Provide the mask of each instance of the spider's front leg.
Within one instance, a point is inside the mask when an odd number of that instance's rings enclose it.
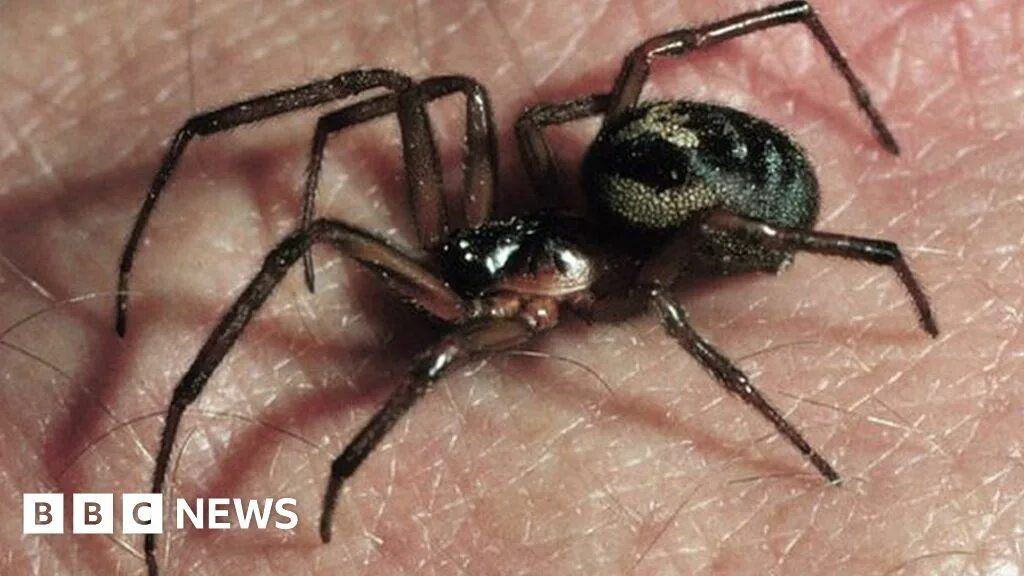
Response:
[[[125,335],[128,303],[128,285],[135,255],[144,230],[160,196],[175,170],[179,160],[193,137],[212,135],[297,110],[314,107],[349,97],[370,89],[382,87],[398,91],[410,86],[411,80],[398,72],[382,69],[351,71],[303,85],[263,95],[193,116],[175,134],[153,179],[121,255],[115,309],[115,328],[120,337]]]
[[[333,220],[316,220],[306,229],[292,233],[267,255],[260,270],[225,314],[203,345],[189,368],[176,387],[168,408],[152,479],[152,493],[162,493],[179,425],[187,407],[199,397],[208,381],[253,317],[296,261],[316,243],[326,242],[384,278],[390,286],[405,298],[443,322],[461,324],[469,314],[468,305],[443,282],[418,262],[401,251],[368,233],[345,223]],[[150,576],[155,576],[158,572],[155,554],[156,535],[150,534],[145,536],[145,553]]]

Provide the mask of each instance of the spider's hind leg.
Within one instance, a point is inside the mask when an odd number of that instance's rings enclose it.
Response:
[[[938,335],[938,327],[927,296],[906,262],[897,244],[889,241],[801,229],[776,226],[721,210],[710,212],[704,222],[704,226],[734,234],[742,234],[772,249],[789,252],[802,251],[843,257],[891,267],[908,292],[915,307],[921,328],[933,337]]]
[[[835,67],[846,81],[858,105],[868,118],[879,141],[885,149],[894,154],[899,154],[899,146],[870,97],[862,81],[858,78],[809,3],[802,0],[796,0],[747,12],[696,28],[676,30],[650,38],[633,50],[626,58],[616,80],[605,119],[606,123],[617,117],[626,109],[636,104],[649,73],[652,60],[664,56],[683,56],[693,51],[711,46],[727,40],[778,26],[801,22],[811,31],[815,39],[824,49]]]
[[[830,483],[841,483],[841,478],[837,471],[812,447],[802,435],[760,392],[749,380],[746,374],[738,368],[712,345],[695,331],[688,321],[686,311],[672,298],[659,288],[650,289],[650,301],[659,314],[666,331],[672,336],[696,359],[729,391],[737,395],[761,414],[795,447],[802,453]]]
[[[863,83],[854,73],[849,64],[808,2],[797,0],[743,13],[698,28],[674,30],[648,39],[637,47],[625,59],[610,94],[595,94],[572,101],[535,106],[523,113],[516,125],[520,153],[534,189],[549,198],[559,191],[557,170],[552,153],[543,134],[543,128],[603,114],[605,126],[627,109],[637,104],[654,59],[665,56],[679,57],[730,39],[785,24],[802,23],[807,26],[845,80],[858,105],[868,118],[880,143],[890,152],[898,155],[899,147]]]

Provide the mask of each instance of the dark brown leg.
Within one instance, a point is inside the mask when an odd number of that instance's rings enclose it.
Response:
[[[293,111],[317,106],[333,101],[349,97],[370,89],[382,87],[398,91],[408,87],[411,80],[399,73],[382,69],[349,71],[331,78],[260,96],[191,117],[175,135],[155,175],[121,256],[115,314],[115,329],[120,336],[125,335],[128,300],[128,284],[135,254],[143,232],[159,197],[173,173],[180,158],[192,137],[210,135]]]
[[[866,87],[855,75],[839,49],[809,4],[804,1],[792,1],[761,9],[748,12],[694,29],[681,29],[650,38],[630,53],[625,60],[612,92],[605,123],[610,122],[627,108],[634,105],[638,99],[654,58],[665,56],[682,56],[692,51],[714,45],[729,39],[777,26],[793,23],[804,23],[825,50],[836,68],[844,78],[859,106],[869,119],[879,141],[885,149],[894,154],[899,154],[899,147],[876,107],[872,103]]]
[[[415,403],[425,392],[453,366],[474,356],[505,350],[524,343],[538,332],[521,319],[497,319],[468,325],[448,336],[423,354],[415,361],[408,380],[401,385],[333,462],[323,502],[320,529],[322,542],[330,542],[332,533],[332,519],[342,485],[349,478],[395,424]]]
[[[267,255],[260,270],[225,314],[200,350],[192,364],[177,385],[168,408],[152,480],[152,493],[162,493],[166,474],[180,421],[186,409],[202,392],[207,382],[247,325],[294,263],[315,243],[326,242],[385,278],[390,286],[405,298],[440,320],[450,323],[461,323],[466,317],[466,303],[448,288],[446,284],[413,259],[367,232],[336,220],[317,220],[307,229],[292,233]],[[145,552],[150,575],[156,576],[155,535],[146,535]]]
[[[842,482],[840,475],[804,438],[784,417],[775,407],[770,404],[750,382],[748,377],[695,331],[689,323],[684,309],[660,288],[652,288],[650,292],[651,302],[661,316],[661,320],[667,331],[729,391],[736,394],[770,421],[780,433],[808,459],[826,479],[835,484]]]
[[[428,92],[428,97],[432,99],[437,97],[429,93],[433,90],[439,89],[446,93],[458,90],[466,96],[466,137],[465,141],[466,155],[463,174],[463,200],[464,224],[468,227],[476,227],[491,219],[498,174],[497,141],[493,115],[487,91],[484,87],[471,78],[460,76],[451,76],[432,79],[425,82],[423,89]]]
[[[589,321],[618,322],[637,315],[650,304],[650,291],[654,288],[666,289],[674,285],[679,277],[684,274],[694,254],[693,247],[700,231],[700,226],[686,226],[677,231],[674,236],[659,247],[640,265],[635,268],[620,268],[609,293],[601,295],[592,305],[584,317]]]
[[[808,3],[803,1],[795,1],[745,13],[695,29],[681,29],[651,38],[632,51],[625,59],[611,94],[596,94],[566,103],[540,105],[529,109],[521,116],[516,126],[520,153],[534,188],[549,198],[559,191],[557,170],[552,153],[542,133],[544,126],[564,123],[604,113],[606,123],[637,102],[654,58],[664,56],[679,56],[733,38],[780,25],[801,22],[809,28],[847,82],[859,106],[868,117],[881,144],[890,152],[898,155],[899,147],[876,107],[872,103],[864,85],[855,75],[844,57]]]
[[[757,239],[766,246],[786,251],[803,251],[854,259],[891,267],[908,292],[915,306],[921,328],[933,337],[937,336],[939,331],[927,297],[906,262],[896,244],[888,241],[799,229],[793,229],[778,227],[723,211],[714,211],[705,220],[705,226],[742,233]]]
[[[486,90],[472,78],[461,76],[441,76],[427,79],[401,97],[406,109],[399,116],[405,151],[404,156],[407,184],[419,239],[424,247],[429,247],[442,238],[448,225],[438,159],[425,107],[430,101],[458,92],[464,95],[466,102],[466,156],[463,169],[463,196],[466,225],[476,226],[490,218],[496,184],[497,153],[492,113]],[[326,114],[319,119],[313,140],[304,188],[302,222],[304,228],[312,220],[317,186],[327,137],[346,128],[398,111],[400,96],[388,94]],[[304,256],[307,287],[313,290],[315,280],[311,251]]]
[[[594,94],[573,101],[554,104],[544,104],[528,108],[518,119],[516,125],[516,134],[521,158],[535,190],[545,198],[556,198],[560,192],[558,170],[553,154],[543,133],[545,127],[565,123],[604,113],[608,104],[608,94]]]

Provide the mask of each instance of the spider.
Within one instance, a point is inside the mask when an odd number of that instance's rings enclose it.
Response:
[[[890,266],[909,293],[923,330],[936,337],[938,328],[927,298],[896,244],[887,241],[814,231],[820,192],[812,165],[801,147],[775,126],[736,109],[685,100],[639,102],[639,96],[654,58],[683,55],[740,36],[791,23],[804,23],[844,78],[884,149],[898,155],[898,145],[863,86],[807,1],[789,1],[693,28],[678,29],[648,39],[628,54],[610,92],[531,107],[516,122],[516,137],[529,178],[534,187],[552,195],[559,189],[554,159],[544,135],[545,127],[603,115],[600,130],[584,156],[580,181],[591,205],[582,215],[550,210],[501,220],[490,218],[497,178],[496,140],[487,90],[468,76],[436,76],[417,81],[389,69],[357,70],[235,103],[191,117],[176,133],[152,182],[122,254],[115,314],[117,333],[125,335],[130,271],[140,237],[189,140],[384,87],[385,93],[322,115],[317,123],[306,173],[301,225],[265,256],[264,264],[217,325],[174,390],[168,409],[152,479],[152,492],[161,494],[181,418],[253,317],[293,265],[302,257],[308,289],[315,289],[315,276],[310,247],[325,242],[375,273],[400,296],[451,329],[439,341],[413,360],[409,375],[332,463],[319,525],[322,541],[331,540],[333,514],[342,486],[390,430],[441,377],[466,360],[513,348],[558,325],[560,313],[568,311],[590,320],[620,318],[653,309],[668,333],[728,390],[757,410],[833,485],[841,476],[754,386],[745,374],[693,328],[671,289],[689,275],[780,271],[799,250]],[[420,259],[353,225],[334,219],[312,219],[324,146],[331,133],[390,114],[397,114],[402,138],[407,187],[418,239],[428,256]],[[455,93],[465,96],[466,148],[461,206],[446,205],[439,162],[426,109],[428,102]],[[155,535],[145,536],[148,573],[156,575]]]

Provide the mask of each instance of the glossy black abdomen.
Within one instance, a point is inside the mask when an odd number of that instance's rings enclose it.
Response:
[[[814,172],[802,148],[779,129],[766,122],[735,109],[698,102],[674,101],[642,104],[628,110],[600,132],[585,156],[582,169],[583,186],[603,223],[612,228],[646,234],[666,234],[691,223],[708,209],[722,208],[744,216],[787,227],[810,228],[818,213],[818,187]],[[696,254],[706,266],[723,273],[753,270],[776,270],[791,258],[790,254],[764,248],[743,239],[716,232],[704,235]]]

